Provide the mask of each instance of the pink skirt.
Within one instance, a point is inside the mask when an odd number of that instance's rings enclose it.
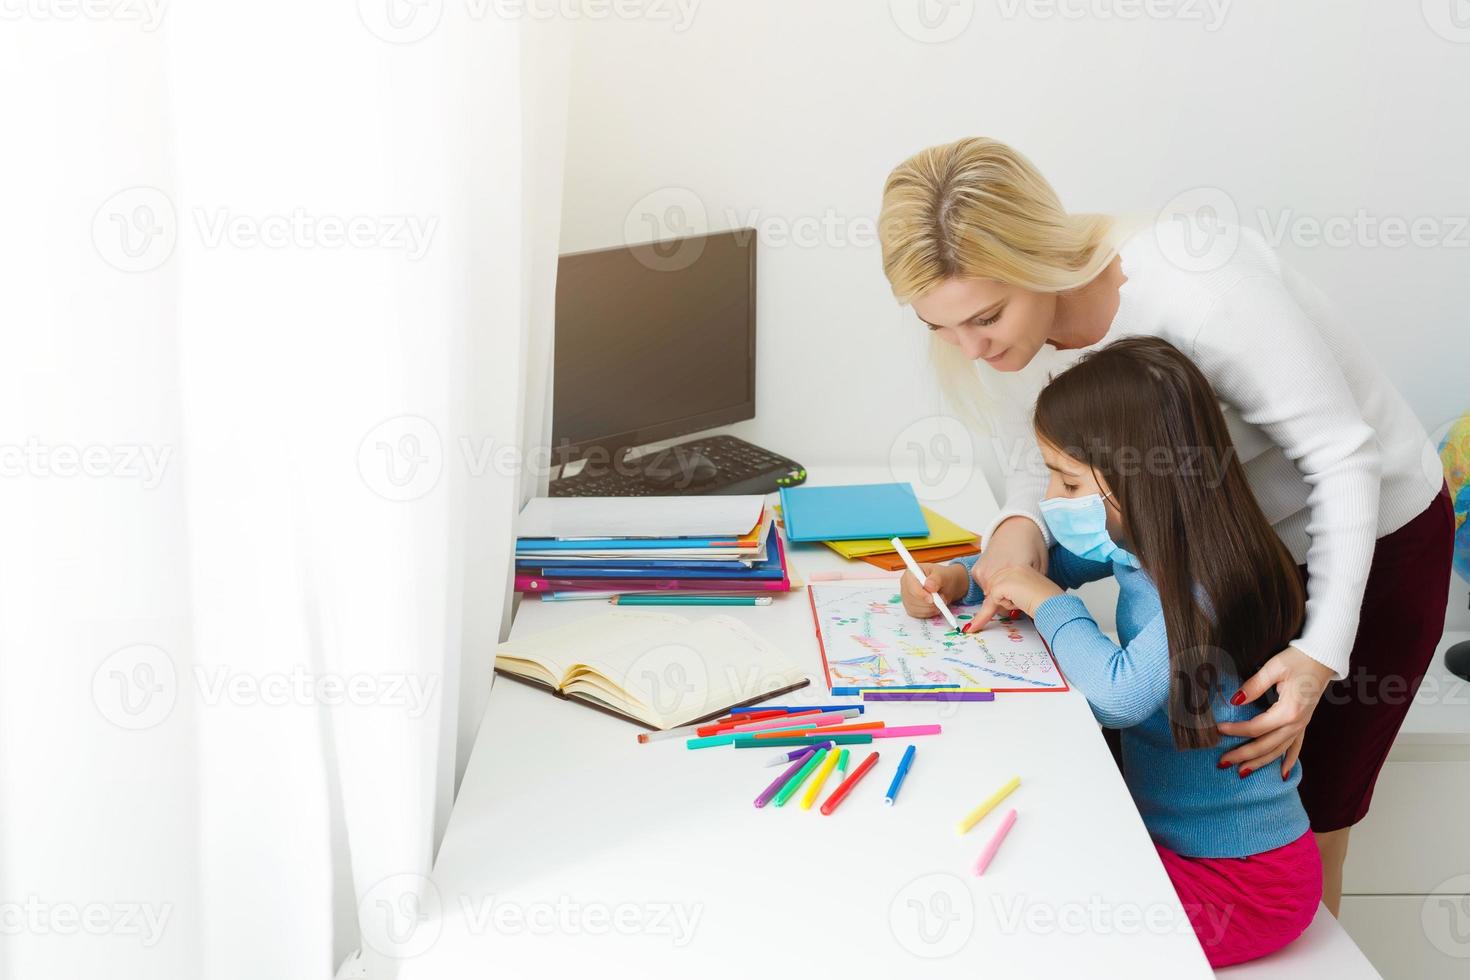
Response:
[[[1322,894],[1322,872],[1319,852],[1312,833],[1308,832],[1289,844],[1244,858],[1199,858],[1182,856],[1159,845],[1155,845],[1180,900],[1212,967],[1221,967],[1258,958],[1286,946],[1305,930],[1315,916]]]

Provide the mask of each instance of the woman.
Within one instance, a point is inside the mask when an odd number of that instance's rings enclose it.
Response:
[[[1309,599],[1301,633],[1243,684],[1233,703],[1253,702],[1275,688],[1277,703],[1248,721],[1221,723],[1221,733],[1251,739],[1221,754],[1221,778],[1286,778],[1301,757],[1303,801],[1322,857],[1324,903],[1336,915],[1350,827],[1366,814],[1376,777],[1443,631],[1452,552],[1453,512],[1434,451],[1415,415],[1364,349],[1332,321],[1319,294],[1284,268],[1260,236],[1242,228],[1233,253],[1202,263],[1189,228],[1179,223],[1136,226],[1106,216],[1068,214],[1043,176],[1020,154],[993,139],[971,138],[922,151],[895,168],[886,182],[879,225],[885,271],[896,298],[912,307],[933,334],[942,382],[964,409],[974,408],[1001,438],[1007,485],[1001,514],[987,531],[973,577],[985,590],[1003,569],[1022,565],[1045,572],[1050,538],[1038,506],[1048,480],[1030,431],[1030,409],[1046,370],[1067,366],[1079,353],[1131,334],[1161,337],[1189,355],[1217,392],[1250,485],[1266,516],[1300,567]],[[1138,447],[1119,465],[1224,467],[1194,446]],[[1284,755],[1280,768],[1259,771]]]

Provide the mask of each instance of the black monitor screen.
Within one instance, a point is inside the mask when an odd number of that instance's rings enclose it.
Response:
[[[755,231],[747,229],[653,244],[564,255],[560,258],[556,292],[553,397],[553,441],[561,458],[578,458],[598,446],[608,452],[754,417],[754,327]]]

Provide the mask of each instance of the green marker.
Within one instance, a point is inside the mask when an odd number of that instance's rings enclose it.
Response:
[[[840,752],[836,766],[837,772],[846,774],[849,760],[849,750],[843,747]]]
[[[774,805],[781,808],[795,793],[808,776],[822,761],[829,750],[824,748],[817,751],[787,784],[781,788],[774,799]]]

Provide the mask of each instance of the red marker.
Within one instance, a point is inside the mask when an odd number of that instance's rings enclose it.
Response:
[[[822,805],[820,810],[823,815],[831,815],[851,791],[855,784],[875,766],[879,756],[878,751],[872,751],[856,769],[845,779]]]

